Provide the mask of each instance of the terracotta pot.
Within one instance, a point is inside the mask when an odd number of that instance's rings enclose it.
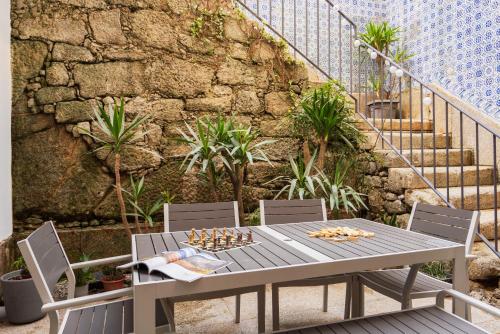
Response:
[[[392,109],[391,106],[391,100],[376,100],[368,103],[367,105],[370,111],[370,117],[377,119],[399,118],[399,112],[398,108],[399,104],[399,101],[392,101]]]
[[[120,278],[122,279],[114,280],[107,280],[106,278],[102,278],[101,281],[103,285],[104,291],[110,291],[124,288],[124,285],[125,277]]]

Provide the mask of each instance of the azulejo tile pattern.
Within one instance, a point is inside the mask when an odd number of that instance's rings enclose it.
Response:
[[[403,43],[415,56],[410,63],[410,71],[425,82],[436,82],[495,118],[500,119],[500,0],[329,0],[349,16],[361,28],[370,20],[386,20],[403,28]],[[342,75],[344,84],[350,85],[348,77],[350,61],[349,57],[342,57],[342,71],[339,64],[339,28],[337,14],[329,11],[326,0],[246,0],[247,6],[264,18],[272,26],[281,33],[303,53],[320,65],[321,69],[335,77]],[[343,49],[347,47],[350,35],[349,25],[343,20],[341,37],[343,44]]]

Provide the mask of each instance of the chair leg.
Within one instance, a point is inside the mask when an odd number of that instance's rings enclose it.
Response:
[[[363,316],[364,312],[364,288],[360,281],[358,277],[354,276],[352,282],[352,286],[351,290],[352,296],[352,313],[351,315],[353,318]]]
[[[323,312],[327,312],[328,310],[328,285],[324,285],[323,288]]]
[[[412,307],[412,300],[410,298],[406,298],[402,300],[401,304],[401,308],[402,310],[411,309]]]
[[[167,298],[162,298],[164,299],[160,299],[160,302],[164,311],[166,316],[169,323],[170,330],[171,332],[175,332],[175,319],[174,315],[175,311],[175,305],[171,300]]]
[[[257,314],[258,320],[258,332],[260,333],[264,333],[265,331],[265,302],[266,286],[264,285],[258,290],[257,295],[257,304],[258,310],[257,308],[258,316]]]
[[[279,288],[273,285],[272,286],[272,313],[273,331],[275,331],[279,330],[280,326],[279,321]]]
[[[345,308],[344,319],[348,319],[350,318],[351,310],[352,289],[352,285],[350,280],[346,282],[346,288],[345,295],[346,293],[345,300]]]
[[[238,294],[235,299],[235,323],[240,323],[241,304],[241,296],[242,295]]]

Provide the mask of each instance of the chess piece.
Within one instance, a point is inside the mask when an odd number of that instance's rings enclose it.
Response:
[[[247,241],[248,243],[252,243],[254,242],[253,239],[252,231],[249,231],[247,234]]]
[[[217,237],[217,229],[214,227],[212,230],[212,235],[211,237],[214,241]]]
[[[201,240],[201,245],[202,249],[206,249],[207,245],[206,243],[206,239],[204,238],[202,239]]]
[[[223,229],[223,236],[222,234],[223,239],[225,239],[227,235],[227,229],[225,226]]]
[[[188,239],[188,243],[191,245],[193,245],[195,242],[195,229],[193,229],[195,228],[191,229],[191,232]]]
[[[217,237],[216,242],[216,248],[221,248],[223,247],[221,241],[221,237],[219,237],[221,236]]]
[[[204,227],[201,232],[201,236],[200,239],[205,239],[207,234],[206,230]]]
[[[231,241],[232,239],[230,235],[226,235],[225,240],[225,246],[226,248],[230,248],[231,246]]]
[[[240,245],[242,244],[243,240],[243,234],[240,232],[238,232],[237,235],[237,244]]]

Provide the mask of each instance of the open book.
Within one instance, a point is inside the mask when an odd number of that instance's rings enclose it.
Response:
[[[119,269],[129,268],[134,266],[145,267],[150,274],[156,272],[163,274],[174,279],[186,282],[192,282],[204,276],[212,273],[224,267],[228,266],[231,262],[220,260],[210,255],[203,253],[198,253],[194,248],[183,248],[178,251],[166,252],[141,261],[136,261],[116,267]]]

